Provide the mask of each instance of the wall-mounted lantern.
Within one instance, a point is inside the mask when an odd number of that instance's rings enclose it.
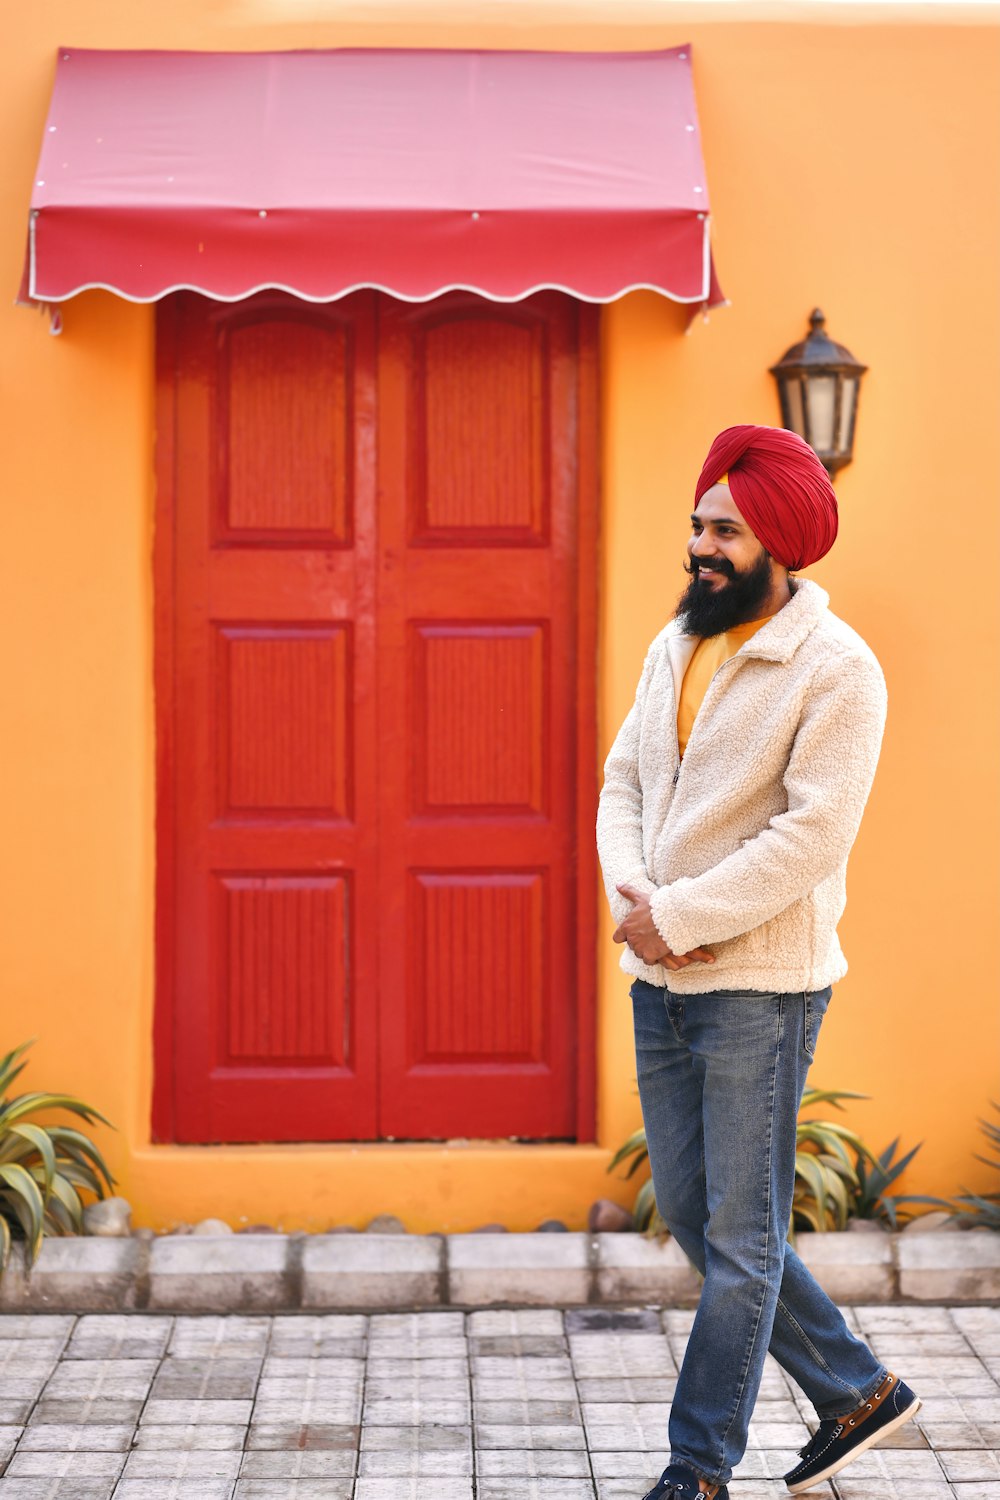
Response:
[[[858,361],[846,347],[832,341],[825,331],[825,316],[817,307],[810,317],[811,331],[805,340],[789,348],[779,362],[769,369],[778,383],[783,425],[803,437],[813,448],[831,475],[851,461],[860,379],[867,367]]]

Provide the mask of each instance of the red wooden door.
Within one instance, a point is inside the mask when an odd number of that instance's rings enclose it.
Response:
[[[413,309],[366,292],[319,309],[273,293],[227,307],[182,294],[160,311],[158,588],[159,869],[156,1128],[161,1139],[235,1141],[513,1135],[548,1139],[588,1133],[589,1055],[577,1057],[581,1025],[588,1029],[592,931],[593,655],[592,328],[585,309],[554,293],[503,309],[458,295]]]

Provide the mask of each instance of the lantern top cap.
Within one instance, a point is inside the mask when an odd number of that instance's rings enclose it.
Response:
[[[849,349],[831,339],[825,330],[826,315],[817,306],[810,316],[810,332],[806,339],[790,347],[776,364],[769,371],[777,376],[796,373],[838,372],[860,376],[869,368],[855,358]]]

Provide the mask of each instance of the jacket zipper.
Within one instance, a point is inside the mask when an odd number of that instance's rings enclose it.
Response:
[[[679,709],[679,703],[675,703],[675,710],[673,716],[673,720],[675,739],[675,746],[678,763],[672,781],[673,788],[677,787],[683,761],[680,754],[679,741],[677,730],[677,713]],[[720,672],[739,657],[741,649],[728,658],[717,668],[709,682],[702,700],[702,707],[712,687]],[[690,739],[687,747],[690,749]],[[697,719],[697,715],[695,715],[695,724]]]

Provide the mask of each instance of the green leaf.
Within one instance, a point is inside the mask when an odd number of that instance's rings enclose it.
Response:
[[[47,1209],[52,1207],[53,1201],[58,1202],[69,1215],[73,1232],[83,1233],[82,1215],[83,1207],[81,1200],[74,1186],[63,1173],[57,1173],[52,1180],[50,1197],[46,1204]],[[36,1181],[38,1169],[35,1169]]]
[[[37,1184],[29,1172],[20,1164],[1,1164],[0,1169],[0,1180],[6,1187],[3,1197],[13,1210],[24,1231],[28,1247],[29,1262],[33,1262],[39,1251],[43,1234],[44,1204]]]
[[[990,1227],[1000,1228],[1000,1194],[988,1195],[984,1196],[964,1191],[958,1197],[957,1202],[971,1206],[957,1210],[955,1217],[973,1219],[977,1222],[984,1222]]]
[[[625,1180],[631,1179],[639,1169],[645,1165],[648,1160],[648,1152],[644,1151],[637,1155],[628,1169],[625,1174]]]
[[[829,1203],[832,1203],[835,1225],[836,1229],[843,1229],[846,1225],[849,1215],[849,1203],[845,1184],[839,1175],[834,1173],[827,1176],[826,1183]]]
[[[796,1156],[796,1172],[804,1181],[815,1201],[820,1218],[818,1227],[822,1230],[826,1230],[826,1202],[827,1198],[826,1185],[822,1169],[816,1160],[807,1153],[799,1152]]]
[[[70,1127],[53,1126],[48,1128],[49,1135],[56,1147],[59,1157],[65,1156],[79,1165],[102,1175],[110,1192],[114,1188],[115,1181],[108,1168],[99,1149],[82,1133]],[[103,1196],[103,1190],[95,1189],[99,1196]]]
[[[7,1054],[0,1062],[0,1100],[4,1099],[12,1083],[26,1067],[26,1063],[18,1061],[33,1044],[33,1038]]]
[[[850,1172],[853,1179],[855,1175],[855,1169],[844,1143],[837,1132],[800,1127],[798,1135],[799,1141],[808,1141],[819,1146],[823,1154],[836,1157]]]
[[[54,1141],[59,1145],[72,1146],[96,1159],[100,1160],[100,1151],[90,1137],[74,1127],[60,1124],[55,1124],[46,1127]]]
[[[56,1171],[56,1156],[50,1137],[44,1129],[34,1124],[22,1123],[11,1127],[9,1134],[24,1141],[34,1148],[40,1158],[44,1168],[43,1195],[46,1200],[51,1192],[52,1181]]]
[[[0,1110],[0,1131],[26,1115],[40,1111],[59,1109],[81,1116],[87,1123],[97,1122],[111,1126],[109,1122],[97,1111],[73,1096],[61,1094],[37,1093],[30,1093],[19,1096]]]
[[[5,1137],[0,1137],[0,1162],[29,1159],[37,1154],[34,1148],[25,1141],[14,1136],[11,1132],[7,1132]]]
[[[841,1158],[828,1155],[821,1155],[818,1159],[828,1175],[849,1185],[851,1189],[856,1191],[858,1185],[855,1169],[849,1161],[845,1163]]]
[[[864,1146],[856,1132],[836,1122],[827,1121],[819,1122],[805,1122],[807,1126],[816,1124],[831,1136],[849,1144],[853,1148],[862,1152],[870,1161],[874,1160],[870,1151]]]
[[[53,1199],[58,1200],[69,1215],[75,1232],[83,1233],[83,1205],[74,1185],[66,1178],[64,1174],[60,1172],[53,1181]]]
[[[920,1142],[906,1154],[897,1163],[892,1163],[891,1156],[883,1168],[883,1187],[887,1187],[897,1180],[913,1159],[924,1143]],[[895,1149],[895,1141],[892,1149]]]
[[[640,1188],[636,1198],[633,1213],[637,1227],[642,1230],[646,1230],[650,1228],[656,1212],[655,1194],[652,1181],[648,1180]]]
[[[794,1215],[799,1218],[805,1220],[806,1224],[815,1231],[825,1230],[826,1226],[825,1216],[820,1220],[815,1210],[806,1203],[796,1203],[794,1207]]]
[[[644,1129],[640,1128],[617,1150],[609,1163],[606,1170],[610,1173],[623,1161],[634,1154],[638,1153],[638,1159],[633,1165],[629,1174],[636,1169],[647,1156],[646,1134]]]
[[[61,1236],[72,1235],[78,1232],[74,1225],[71,1217],[65,1207],[53,1196],[47,1203],[44,1225],[46,1235]]]
[[[855,1100],[866,1100],[871,1096],[847,1091],[829,1091],[817,1089],[811,1089],[804,1093],[800,1109],[806,1109],[820,1103],[831,1103],[838,1108],[842,1108],[840,1101],[844,1099]]]
[[[59,1170],[62,1177],[76,1188],[83,1188],[93,1192],[98,1199],[103,1198],[104,1194],[103,1186],[93,1171],[89,1168],[68,1162],[61,1162]]]
[[[888,1168],[897,1149],[899,1144],[900,1137],[897,1136],[885,1149],[877,1158],[877,1166],[884,1171]]]

